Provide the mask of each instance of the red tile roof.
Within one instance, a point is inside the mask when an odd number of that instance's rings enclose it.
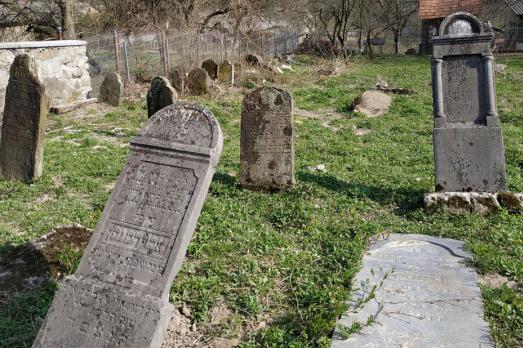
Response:
[[[462,11],[471,13],[476,15],[480,13],[482,9],[482,0],[419,0],[419,14],[422,19],[430,19],[443,18],[453,13]]]

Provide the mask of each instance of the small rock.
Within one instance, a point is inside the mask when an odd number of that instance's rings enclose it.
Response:
[[[324,172],[325,174],[326,170],[326,169],[325,165],[321,164],[320,164],[316,166],[312,166],[308,167],[309,170],[314,171]]]
[[[182,314],[186,317],[190,317],[191,315],[190,309],[188,308],[186,304],[184,304],[182,308]]]
[[[370,91],[366,91],[361,97],[354,101],[352,107],[353,111],[362,113],[368,117],[378,117],[386,113],[390,110],[392,103],[392,98],[388,95],[380,91],[372,90]]]
[[[370,134],[372,131],[370,129],[362,128],[357,128],[357,126],[353,125],[352,130],[353,128],[353,133],[358,136],[364,136]]]

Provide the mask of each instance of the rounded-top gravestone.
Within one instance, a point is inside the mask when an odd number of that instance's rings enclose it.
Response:
[[[107,74],[104,79],[100,88],[100,94],[99,101],[114,106],[119,106],[123,95],[124,87],[121,77],[117,72],[112,72]]]
[[[170,81],[163,77],[155,77],[152,81],[150,90],[148,91],[147,98],[148,117],[150,117],[163,108],[172,104],[177,100],[177,93],[175,89],[171,86]]]
[[[202,68],[206,70],[210,78],[214,80],[217,78],[218,74],[218,66],[216,62],[212,59],[206,59],[202,64]]]
[[[169,79],[172,85],[172,86],[178,93],[182,94],[184,91],[184,86],[185,82],[184,75],[181,69],[177,68],[172,68],[169,74]]]
[[[191,93],[195,95],[203,95],[208,93],[212,85],[212,81],[209,76],[206,70],[201,68],[197,68],[190,71],[188,77],[188,87]]]
[[[218,72],[218,81],[222,83],[225,83],[234,84],[235,74],[235,68],[233,64],[231,62],[227,61],[223,61],[219,67]]]

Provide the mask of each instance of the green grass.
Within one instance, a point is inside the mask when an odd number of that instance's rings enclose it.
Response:
[[[413,57],[382,57],[371,61],[361,58],[350,60],[347,71],[335,77],[319,78],[316,67],[329,62],[312,57],[301,57],[295,69],[275,81],[293,92],[296,108],[318,114],[319,119],[295,116],[297,186],[278,194],[248,191],[238,186],[241,94],[233,94],[217,99],[193,98],[211,109],[220,121],[225,137],[224,150],[184,264],[172,287],[171,300],[176,306],[189,306],[192,319],[205,337],[240,338],[243,347],[288,347],[327,346],[338,316],[344,312],[351,292],[351,280],[359,268],[362,255],[371,236],[390,233],[418,233],[462,239],[474,257],[473,264],[480,273],[500,273],[523,287],[523,217],[503,211],[489,217],[464,214],[451,216],[442,212],[428,213],[421,208],[423,194],[433,190],[432,115],[429,59]],[[102,113],[93,106],[84,119],[73,115],[51,116],[50,132],[46,140],[44,176],[31,185],[0,181],[0,254],[45,233],[58,225],[75,223],[94,228],[128,153],[127,143],[146,121],[145,105],[131,103]],[[499,106],[505,138],[510,190],[523,193],[523,58],[502,58],[497,61],[508,64],[508,73],[497,77]],[[482,287],[486,311],[495,340],[500,347],[514,347],[523,344],[522,291],[505,288]],[[48,291],[41,294],[23,295],[0,307],[0,342],[9,342],[9,347],[27,347],[36,331],[33,317],[42,317],[50,297]],[[349,106],[355,98],[378,82],[380,76],[392,86],[414,89],[415,95],[395,96],[391,112],[381,118],[369,119],[350,113]],[[217,323],[210,320],[213,308],[228,308],[228,317]],[[354,135],[352,126],[371,129],[371,134],[361,137]],[[326,173],[312,172],[307,166],[326,165]],[[333,112],[341,114],[341,119],[328,116]],[[337,133],[323,124],[338,128]],[[249,87],[258,80],[248,80]]]

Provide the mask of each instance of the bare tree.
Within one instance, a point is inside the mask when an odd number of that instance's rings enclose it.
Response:
[[[365,37],[365,41],[367,52],[370,58],[374,57],[373,47],[372,46],[372,39],[383,33],[391,27],[387,20],[386,15],[380,5],[374,0],[357,0],[354,16],[354,27],[359,30],[361,39]]]
[[[411,18],[418,10],[418,0],[374,0],[378,4],[383,15],[381,17],[392,32],[394,37],[394,48],[395,54],[399,54],[401,34]]]

